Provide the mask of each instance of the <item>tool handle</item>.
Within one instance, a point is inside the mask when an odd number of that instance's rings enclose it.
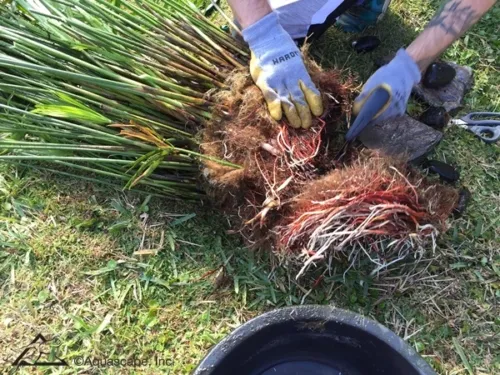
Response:
[[[363,130],[372,125],[375,117],[387,104],[391,98],[391,93],[386,90],[385,88],[379,87],[372,92],[364,104],[361,110],[346,135],[346,140],[350,142],[357,138],[361,134]]]
[[[472,132],[478,137],[486,143],[493,143],[497,142],[500,138],[500,127],[482,126],[470,126],[469,129]]]
[[[463,121],[471,125],[496,126],[500,126],[500,113],[494,112],[472,112],[462,118]],[[483,119],[485,118],[495,118],[493,119]]]

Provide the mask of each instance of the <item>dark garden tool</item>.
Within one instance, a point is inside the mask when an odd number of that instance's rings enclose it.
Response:
[[[289,375],[293,374],[330,375],[371,375],[375,374],[398,375],[436,375],[430,366],[406,343],[387,328],[374,321],[357,314],[330,306],[298,306],[271,311],[252,320],[240,327],[212,349],[192,375],[224,375],[228,374],[249,375]]]
[[[383,87],[379,87],[371,92],[365,102],[360,112],[351,126],[346,135],[346,141],[335,157],[335,161],[342,161],[356,138],[366,129],[373,125],[373,121],[379,112],[388,104],[391,99],[391,94],[389,90]]]
[[[366,128],[373,124],[373,121],[380,112],[387,106],[391,99],[391,92],[387,89],[383,87],[379,87],[371,92],[363,105],[361,110],[346,135],[346,141],[351,142],[357,138]]]
[[[490,112],[473,112],[459,119],[452,120],[449,124],[461,127],[468,130],[473,133],[483,141],[486,143],[496,143],[500,138],[500,113]]]

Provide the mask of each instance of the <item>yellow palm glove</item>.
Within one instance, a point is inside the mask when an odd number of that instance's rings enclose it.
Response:
[[[253,80],[263,93],[271,115],[277,121],[281,120],[284,113],[290,125],[296,128],[309,128],[312,123],[312,115],[321,116],[323,112],[323,104],[320,92],[316,88],[307,71],[300,52],[292,39],[278,22],[277,14],[271,13],[243,31],[243,35],[252,52],[250,70]]]

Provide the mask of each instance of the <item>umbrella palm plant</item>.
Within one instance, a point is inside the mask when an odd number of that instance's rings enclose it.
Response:
[[[211,157],[200,155],[196,137],[199,128],[211,115],[208,91],[223,87],[228,72],[243,65],[248,56],[245,48],[206,19],[194,4],[186,0],[165,1],[151,0],[75,0],[70,3],[62,0],[16,0],[0,6],[0,151],[0,160],[46,168],[48,162],[62,166],[59,171],[109,183],[117,183],[128,188],[147,188],[151,192],[178,198],[198,198],[202,193],[197,184],[200,159]],[[212,160],[233,168],[240,167],[221,160]]]

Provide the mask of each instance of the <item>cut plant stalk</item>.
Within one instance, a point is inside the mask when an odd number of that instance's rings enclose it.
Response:
[[[123,9],[103,0],[66,2],[57,0],[42,0],[42,8],[34,8],[29,1],[20,1],[23,11],[3,4],[0,9],[4,16],[0,21],[0,78],[0,92],[10,97],[0,98],[1,141],[0,148],[9,151],[1,160],[10,162],[32,160],[50,162],[83,171],[91,164],[94,173],[127,181],[125,187],[131,187],[146,181],[148,186],[159,188],[171,179],[175,187],[181,180],[196,185],[199,160],[206,159],[234,169],[240,166],[200,154],[195,136],[203,122],[210,117],[210,102],[204,98],[210,88],[224,86],[224,69],[231,70],[247,58],[247,51],[203,18],[194,5],[185,0],[177,0],[164,7],[152,1],[138,3],[131,0],[121,1]],[[161,170],[177,171],[176,175],[155,172]],[[154,156],[143,158],[148,153]]]

